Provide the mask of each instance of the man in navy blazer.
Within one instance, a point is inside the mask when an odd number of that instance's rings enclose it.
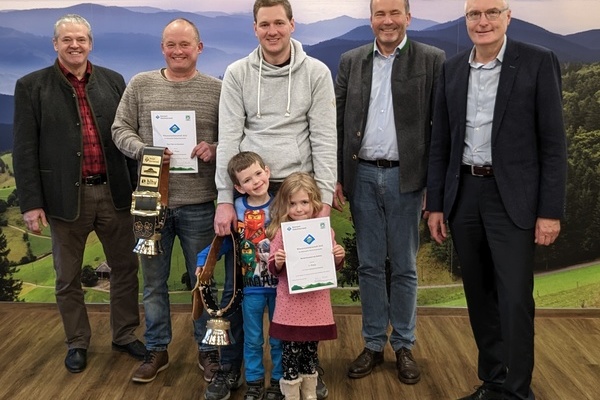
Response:
[[[505,0],[467,0],[465,4],[467,31],[475,47],[450,59],[444,65],[436,96],[427,185],[427,209],[430,213],[428,223],[433,240],[441,244],[447,237],[446,220],[460,261],[471,326],[479,350],[478,375],[483,384],[472,394],[462,399],[535,399],[530,387],[534,360],[534,328],[533,271],[535,244],[548,246],[555,241],[560,231],[560,220],[564,214],[566,183],[566,140],[562,115],[560,66],[555,55],[546,49],[507,39],[506,32],[512,14]]]

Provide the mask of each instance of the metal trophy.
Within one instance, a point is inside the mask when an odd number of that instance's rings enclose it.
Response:
[[[241,271],[237,251],[237,242],[233,232],[230,236],[232,243],[234,261],[233,264],[234,284],[232,297],[227,305],[223,308],[219,308],[213,290],[213,278],[214,270],[219,253],[224,240],[230,237],[217,236],[213,239],[210,250],[205,263],[198,277],[198,284],[200,287],[200,296],[205,309],[211,318],[207,321],[207,332],[201,343],[218,346],[222,346],[235,343],[230,331],[230,321],[226,318],[238,310],[241,304],[243,293],[241,286]]]
[[[139,254],[151,256],[162,253],[160,229],[164,226],[168,196],[168,185],[169,165],[163,163],[164,148],[148,146],[144,148],[138,181],[137,190],[132,193],[131,213],[134,218],[133,227],[137,242],[133,251]]]

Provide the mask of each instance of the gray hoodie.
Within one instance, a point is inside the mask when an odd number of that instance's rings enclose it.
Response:
[[[337,141],[335,95],[330,71],[322,62],[307,55],[298,41],[291,39],[292,51],[289,65],[277,67],[266,62],[263,58],[260,45],[246,57],[231,64],[227,69],[224,76],[219,107],[219,143],[217,150],[216,184],[218,192],[218,203],[233,203],[233,185],[227,174],[227,164],[231,157],[241,151],[253,151],[260,155],[271,170],[271,181],[280,182],[293,172],[301,171],[313,174],[322,193],[324,202],[331,205],[337,174]]]

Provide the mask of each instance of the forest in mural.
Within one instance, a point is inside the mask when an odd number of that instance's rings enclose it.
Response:
[[[90,56],[91,62],[117,70],[128,80],[136,73],[162,67],[164,62],[159,46],[162,27],[173,18],[183,16],[195,22],[200,29],[205,48],[199,59],[199,68],[204,72],[219,78],[229,63],[248,54],[258,44],[252,29],[252,14],[196,13],[157,9],[82,4],[56,9],[0,10],[0,237],[0,300],[53,301],[53,274],[49,230],[38,236],[26,233],[21,219],[12,171],[12,127],[14,82],[22,75],[51,64],[56,56],[51,43],[52,25],[57,18],[67,13],[81,14],[93,23],[94,49]],[[563,35],[514,17],[507,33],[512,37],[550,48],[557,54],[562,64],[564,108],[569,154],[569,164],[566,215],[559,240],[548,248],[539,248],[536,261],[536,273],[554,273],[561,283],[548,300],[548,306],[600,307],[600,187],[600,29]],[[339,57],[344,51],[372,41],[372,33],[368,19],[343,16],[323,17],[323,21],[308,23],[298,22],[293,36],[303,43],[308,54],[322,60],[335,76]],[[423,223],[418,266],[421,286],[419,304],[450,305],[461,304],[460,267],[450,245],[438,246],[430,241],[427,229]],[[441,47],[449,57],[471,46],[461,17],[440,23],[426,19],[413,18],[408,35],[411,39]],[[332,214],[332,223],[348,251],[348,264],[341,276],[344,286],[355,286],[356,259],[351,220],[347,212]],[[175,300],[190,301],[184,279],[183,256],[174,254],[174,268],[170,284]],[[91,236],[84,265],[93,270],[105,262],[100,243]],[[87,290],[87,301],[105,301],[103,291]],[[341,290],[333,299],[342,305],[349,299],[348,292]],[[437,286],[437,293],[428,292]]]

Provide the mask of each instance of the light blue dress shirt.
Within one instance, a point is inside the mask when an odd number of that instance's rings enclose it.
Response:
[[[462,159],[463,164],[482,166],[492,166],[491,139],[495,104],[503,58],[506,47],[506,35],[503,44],[495,59],[485,64],[474,62],[475,52],[474,47],[469,58],[470,69],[469,86],[468,85],[465,143]]]
[[[359,152],[359,158],[367,160],[377,160],[382,159],[395,161],[399,160],[399,156],[394,115],[391,83],[391,79],[393,63],[396,57],[400,56],[400,52],[407,42],[407,35],[397,47],[394,53],[389,56],[384,56],[379,50],[375,41],[374,45],[372,82],[367,119],[364,137]]]

